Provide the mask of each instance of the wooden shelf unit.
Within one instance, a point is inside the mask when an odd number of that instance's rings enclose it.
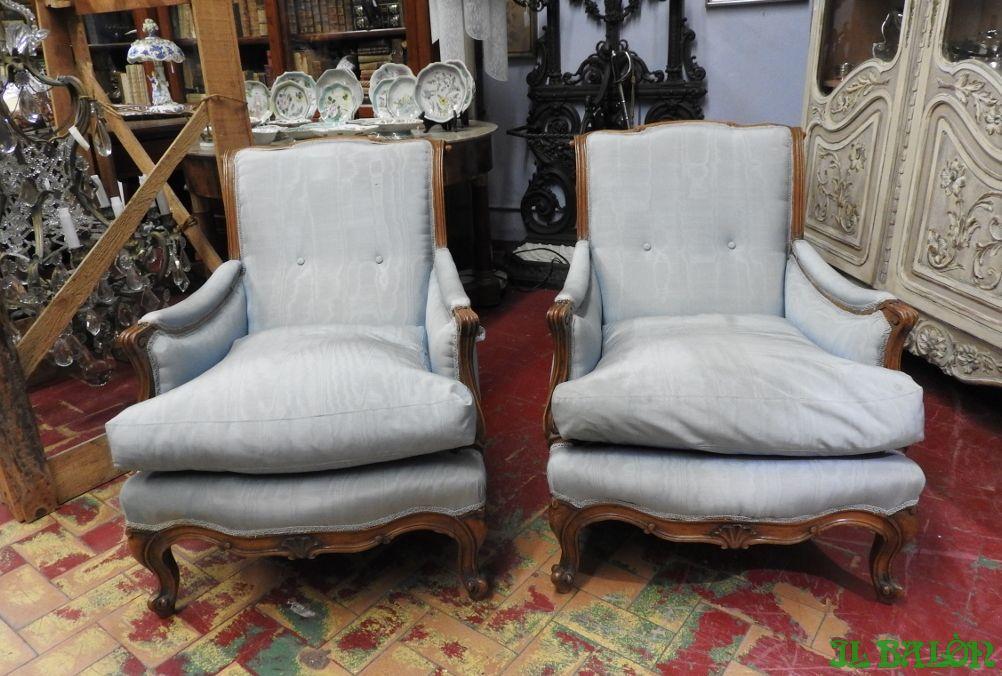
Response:
[[[291,33],[284,0],[263,0],[267,23],[267,35],[238,36],[242,70],[266,74],[265,79],[269,83],[282,72],[296,70],[294,53],[300,49],[310,49],[330,53],[332,46],[337,45],[340,53],[348,52],[378,40],[401,40],[406,46],[406,61],[415,73],[434,59],[430,33],[427,3],[413,0],[402,1],[404,26],[397,28],[384,28],[316,33]],[[147,16],[157,21],[162,36],[176,42],[187,54],[191,62],[196,63],[196,39],[177,37],[178,7],[161,6],[118,13],[118,29],[127,24],[138,31]],[[107,41],[92,41],[90,45],[99,77],[107,88],[111,87],[110,69],[121,70],[125,67],[125,54],[131,42],[118,35]],[[186,91],[181,68],[166,69],[172,95],[176,101],[185,101],[188,94],[198,90]],[[200,76],[193,74],[192,79],[198,81]]]

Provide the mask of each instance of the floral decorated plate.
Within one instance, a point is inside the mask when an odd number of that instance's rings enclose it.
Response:
[[[358,106],[351,90],[344,84],[337,82],[325,84],[320,90],[319,103],[319,110],[322,121],[327,125],[336,126],[344,123],[353,118]]]
[[[353,108],[348,119],[353,118],[364,99],[364,93],[360,82],[359,82],[353,71],[342,68],[336,68],[325,71],[317,80],[318,102],[318,109],[323,112],[321,103],[319,99],[322,95],[325,88],[329,85],[336,83],[346,86],[351,92],[353,103]]]
[[[295,81],[302,85],[307,92],[311,108],[306,118],[312,118],[313,113],[317,108],[317,83],[310,75],[301,71],[287,71],[278,76],[273,84],[272,89],[274,92],[275,87],[287,81]]]
[[[248,114],[253,125],[258,125],[264,123],[271,117],[272,113],[270,106],[270,93],[267,86],[260,82],[249,80],[245,82],[245,97],[248,107]]]
[[[442,123],[450,121],[465,109],[463,105],[467,98],[466,85],[464,77],[457,67],[450,64],[438,62],[429,64],[417,76],[416,99],[427,120]]]
[[[407,65],[394,63],[385,63],[375,70],[370,78],[368,91],[370,95],[370,100],[372,100],[372,94],[380,82],[385,79],[403,76],[413,76],[413,73]]]
[[[391,117],[398,118],[414,119],[420,116],[421,111],[415,99],[417,79],[412,76],[402,76],[397,78],[389,85],[387,95],[387,109]]]
[[[393,117],[388,108],[388,97],[390,88],[395,82],[397,78],[390,77],[384,78],[374,87],[370,88],[370,99],[373,109],[374,115],[378,118]]]
[[[472,103],[476,88],[475,80],[464,62],[460,60],[448,60],[443,62],[455,66],[463,76],[467,89],[467,96],[463,108],[464,112]]]
[[[300,82],[288,79],[282,82],[276,81],[271,90],[271,109],[278,121],[287,123],[304,122],[308,121],[312,118],[314,107],[308,91]]]

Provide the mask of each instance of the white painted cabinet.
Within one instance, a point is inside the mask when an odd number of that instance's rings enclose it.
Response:
[[[1002,0],[815,0],[805,109],[808,167],[807,236],[834,266],[862,282],[894,293],[920,310],[921,317],[907,347],[962,380],[1002,386]]]

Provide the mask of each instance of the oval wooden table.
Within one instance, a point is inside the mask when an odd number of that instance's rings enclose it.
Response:
[[[423,136],[445,141],[444,180],[447,189],[465,185],[469,186],[472,208],[472,217],[468,232],[463,233],[471,242],[472,254],[472,279],[464,285],[472,303],[479,306],[495,305],[500,302],[501,292],[500,283],[493,269],[488,200],[487,176],[493,164],[491,136],[497,129],[497,124],[473,120],[466,128],[449,132],[436,127]],[[222,197],[213,145],[194,144],[183,164],[185,180],[192,202],[192,214],[208,227],[203,228],[211,238],[218,229],[211,227],[213,218],[222,212],[220,205]],[[462,223],[448,222],[450,232],[461,232]],[[219,251],[226,251],[225,242],[218,241],[218,235],[213,243]],[[293,145],[296,141],[282,141],[275,145]]]

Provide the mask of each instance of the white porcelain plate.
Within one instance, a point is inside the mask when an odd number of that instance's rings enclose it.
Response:
[[[389,85],[387,95],[387,109],[391,117],[396,118],[414,119],[419,117],[421,111],[415,99],[417,79],[412,76],[402,76],[397,78]]]
[[[308,121],[312,116],[314,108],[307,89],[296,80],[286,80],[282,82],[276,81],[271,91],[271,109],[278,121],[289,123],[304,122]]]
[[[417,76],[416,100],[426,119],[440,123],[448,122],[464,110],[463,105],[467,98],[465,78],[456,66],[440,62],[429,64]]]
[[[368,91],[370,96],[370,102],[372,99],[372,94],[380,82],[385,79],[403,76],[413,76],[413,73],[407,65],[394,63],[385,63],[375,70],[370,78]]]
[[[353,119],[357,106],[352,91],[342,83],[335,82],[327,84],[320,88],[319,107],[320,115],[323,122],[331,126],[336,126]]]
[[[352,108],[348,119],[354,118],[358,109],[363,103],[364,95],[361,84],[353,72],[342,68],[336,68],[325,71],[317,80],[318,102],[318,108],[323,114],[322,104],[319,99],[322,98],[324,90],[327,86],[336,83],[346,86],[351,91],[352,99]]]
[[[260,82],[249,80],[245,82],[245,97],[248,107],[248,114],[253,125],[261,124],[265,122],[271,117],[272,113],[270,106],[270,93],[267,86]]]
[[[472,103],[476,88],[475,80],[464,62],[459,60],[448,60],[444,62],[455,67],[459,70],[465,81],[467,91],[466,92],[467,95],[464,101],[463,110],[465,111]]]
[[[281,84],[288,81],[293,81],[297,82],[304,88],[307,93],[310,108],[307,115],[307,119],[312,118],[313,114],[317,109],[317,85],[315,80],[308,74],[301,71],[287,71],[278,76],[272,86],[272,91]]]
[[[388,97],[390,88],[395,82],[397,78],[390,77],[381,79],[378,84],[370,90],[370,99],[373,109],[374,115],[379,118],[386,118],[392,116],[388,108]]]

